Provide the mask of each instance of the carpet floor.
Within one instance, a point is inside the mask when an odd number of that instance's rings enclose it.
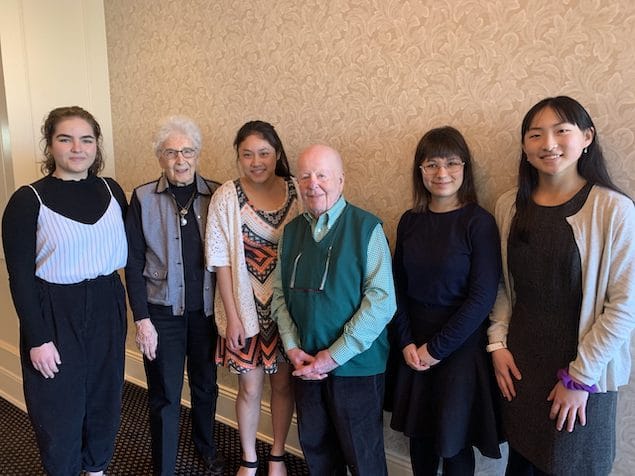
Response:
[[[115,453],[107,471],[108,476],[152,476],[150,438],[146,390],[127,382],[124,386],[121,426],[116,441]],[[0,476],[37,476],[45,474],[40,462],[34,434],[27,415],[21,410],[0,397]],[[190,409],[181,406],[180,421],[179,448],[175,474],[181,476],[203,476],[207,474],[204,467],[198,458],[190,438],[191,422]],[[215,421],[214,434],[219,452],[226,460],[225,475],[235,475],[240,461],[240,444],[237,430]],[[303,460],[287,453],[285,460],[289,476],[302,476],[309,474]],[[257,448],[260,464],[258,475],[266,474],[266,457],[271,446],[258,440]]]

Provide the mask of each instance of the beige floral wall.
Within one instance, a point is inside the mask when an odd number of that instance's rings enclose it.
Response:
[[[157,120],[174,112],[193,116],[201,125],[204,135],[202,173],[223,182],[237,174],[232,146],[234,132],[246,121],[257,118],[275,123],[294,166],[299,151],[312,142],[327,142],[340,150],[345,160],[347,198],[383,217],[391,241],[400,214],[410,206],[410,164],[417,141],[427,129],[449,123],[464,132],[475,157],[478,188],[483,205],[491,209],[497,196],[514,184],[519,152],[519,128],[523,115],[534,103],[548,95],[568,94],[580,100],[591,112],[617,184],[635,196],[635,1],[575,0],[556,2],[549,0],[301,0],[188,0],[104,0],[105,6],[117,178],[126,190],[156,177],[159,170],[149,144]],[[626,444],[633,459],[635,436],[629,431]],[[630,407],[624,418],[634,420],[635,408]]]

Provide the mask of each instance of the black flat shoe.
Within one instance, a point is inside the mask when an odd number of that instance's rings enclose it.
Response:
[[[215,457],[207,455],[205,456],[201,456],[202,461],[203,461],[206,468],[212,476],[219,476],[223,474],[225,463],[224,459],[220,454]]]

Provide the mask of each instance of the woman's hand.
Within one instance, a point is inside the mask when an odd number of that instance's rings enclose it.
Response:
[[[233,289],[233,280],[231,272],[231,267],[227,266],[216,267],[216,273],[217,285],[226,315],[227,325],[225,331],[225,339],[227,348],[231,351],[236,352],[243,348],[245,344],[245,333],[243,325],[238,314],[238,310],[234,300]]]
[[[286,351],[287,356],[294,367],[294,370],[299,370],[305,366],[312,364],[316,358],[306,353],[300,348],[294,348]]]
[[[511,401],[516,395],[515,389],[512,377],[517,380],[521,380],[522,376],[516,365],[513,357],[510,351],[504,348],[496,350],[491,353],[497,382],[500,390],[503,396],[506,400]]]
[[[418,355],[416,345],[413,343],[406,345],[402,350],[402,354],[407,365],[416,371],[425,370],[425,369],[421,367],[421,363]]]
[[[46,378],[54,378],[55,374],[59,372],[58,366],[61,365],[61,360],[60,355],[55,345],[51,341],[30,349],[30,357],[33,367],[38,371]]]
[[[417,348],[415,344],[411,343],[406,346],[402,349],[402,353],[407,365],[416,371],[422,371],[429,370],[434,365],[440,361],[434,358],[427,352],[427,344],[422,345],[421,347]]]
[[[245,344],[245,333],[244,328],[241,321],[237,316],[232,318],[228,317],[227,321],[226,338],[227,348],[230,350],[235,352],[241,349]]]
[[[428,369],[433,366],[439,363],[441,361],[433,357],[432,357],[427,348],[427,344],[423,344],[422,346],[417,349],[417,353],[422,366]]]
[[[156,358],[156,352],[158,345],[158,334],[150,318],[144,318],[135,322],[136,326],[136,332],[135,341],[139,349],[146,358],[151,361]]]
[[[571,433],[574,429],[575,423],[577,417],[580,425],[586,426],[586,406],[589,394],[586,390],[571,390],[566,388],[559,380],[548,396],[547,400],[552,402],[549,418],[556,421],[556,430],[561,431],[564,427],[566,421],[566,430]]]

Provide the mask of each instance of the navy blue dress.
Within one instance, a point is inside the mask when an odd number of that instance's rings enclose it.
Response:
[[[398,311],[391,325],[392,344],[399,355],[392,398],[393,414],[390,427],[412,438],[433,438],[439,456],[446,458],[454,457],[463,447],[476,446],[484,456],[500,458],[498,422],[494,393],[495,383],[489,355],[485,352],[487,318],[495,300],[500,274],[500,243],[495,221],[489,213],[476,204],[468,204],[461,208],[445,213],[407,211],[402,217],[398,226],[393,268],[397,295]],[[428,371],[416,372],[406,365],[400,350],[410,343],[420,346],[427,342],[430,355],[442,361]]]

